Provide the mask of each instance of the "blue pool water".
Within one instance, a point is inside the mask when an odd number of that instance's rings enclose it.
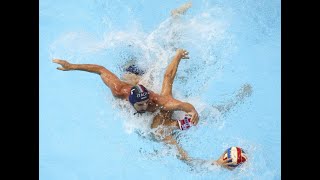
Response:
[[[180,0],[137,1],[111,0],[40,0],[40,63],[40,92],[39,167],[41,180],[71,180],[142,179],[281,179],[281,93],[281,57],[280,49],[281,13],[279,0],[206,0],[192,1],[192,6],[184,15],[173,18],[169,12],[188,2]],[[175,149],[153,140],[149,137],[152,114],[147,114],[139,117],[133,116],[133,110],[128,102],[113,98],[110,91],[103,83],[98,75],[79,71],[56,71],[57,64],[50,62],[54,58],[65,59],[72,63],[98,64],[104,66],[119,76],[123,73],[121,67],[130,59],[136,59],[138,65],[148,70],[141,81],[156,93],[160,91],[164,71],[175,52],[175,48],[183,48],[189,51],[190,59],[181,61],[173,88],[174,97],[192,103],[199,112],[200,120],[198,125],[178,134],[178,141],[191,157],[207,160],[217,159],[226,148],[233,146],[240,146],[247,152],[249,161],[233,171],[230,171],[206,164],[190,166],[177,159]]]

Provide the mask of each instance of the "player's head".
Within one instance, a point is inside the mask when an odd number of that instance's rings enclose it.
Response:
[[[138,113],[143,113],[147,110],[149,99],[149,91],[142,85],[136,85],[131,88],[129,97],[129,101],[133,106]]]

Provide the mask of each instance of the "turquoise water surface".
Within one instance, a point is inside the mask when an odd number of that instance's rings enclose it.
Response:
[[[40,18],[40,70],[40,91],[39,168],[41,180],[78,180],[139,179],[281,179],[281,57],[281,25],[281,6],[279,0],[201,0],[197,1],[167,0],[148,1],[144,0],[127,1],[119,0],[40,0],[39,14]],[[240,146],[247,152],[249,161],[233,171],[205,164],[190,166],[177,159],[175,149],[153,140],[150,136],[150,125],[154,114],[149,113],[138,117],[133,115],[133,109],[128,102],[114,98],[109,90],[98,75],[80,71],[57,71],[58,65],[51,62],[53,58],[65,59],[72,63],[95,64],[102,65],[119,76],[123,74],[122,67],[128,60],[136,59],[136,64],[147,70],[141,82],[155,92],[160,92],[164,72],[175,52],[176,48],[183,48],[189,51],[190,59],[181,61],[173,87],[173,93],[175,98],[192,103],[200,114],[199,125],[178,133],[177,137],[180,144],[192,157],[207,160],[217,159],[226,148],[233,146]],[[170,12],[188,2],[192,2],[192,6],[183,16],[171,17]]]

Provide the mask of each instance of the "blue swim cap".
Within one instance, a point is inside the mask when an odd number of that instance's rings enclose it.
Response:
[[[143,101],[149,99],[149,91],[142,85],[136,85],[131,88],[129,98],[129,102],[133,105],[137,102]]]

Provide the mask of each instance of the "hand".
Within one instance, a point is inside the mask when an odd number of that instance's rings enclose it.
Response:
[[[176,56],[181,59],[189,59],[188,54],[190,53],[183,49],[178,49],[176,52]]]
[[[189,114],[192,116],[190,121],[193,125],[197,125],[197,124],[199,120],[198,114],[197,111],[194,111],[186,113]]]
[[[52,62],[56,63],[61,65],[63,67],[57,67],[58,70],[66,71],[71,69],[68,67],[70,67],[70,63],[65,60],[55,59],[53,59]]]
[[[227,166],[230,165],[232,164],[232,162],[227,162],[233,159],[232,158],[228,158],[224,160],[223,159],[226,152],[227,154],[227,151],[224,151],[224,152],[219,158],[216,162],[215,160],[216,164],[217,164],[227,169],[232,170],[235,168],[233,167]]]

